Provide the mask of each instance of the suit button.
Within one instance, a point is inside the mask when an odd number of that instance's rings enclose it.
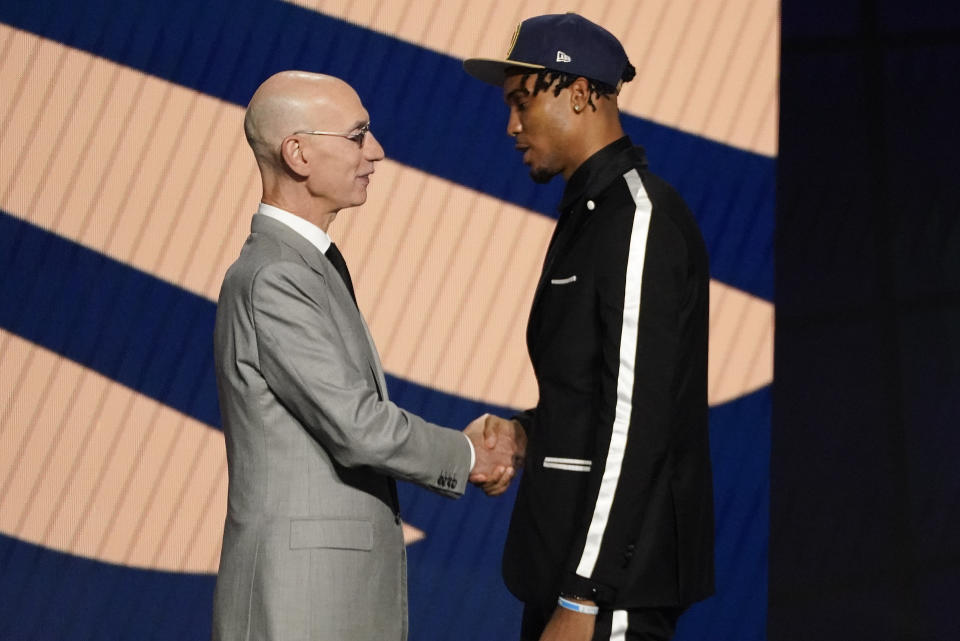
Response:
[[[588,210],[592,211],[594,210],[596,206],[594,201],[592,200],[588,200],[586,204],[586,206]]]

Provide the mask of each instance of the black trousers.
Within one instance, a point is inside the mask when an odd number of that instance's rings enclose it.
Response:
[[[640,608],[628,610],[600,610],[596,621],[593,641],[670,641],[675,631],[677,620],[682,612],[682,608]],[[521,641],[538,641],[556,607],[545,609],[525,603],[521,626]]]

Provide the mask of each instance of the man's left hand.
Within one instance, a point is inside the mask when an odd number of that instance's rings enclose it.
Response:
[[[558,606],[540,637],[540,641],[590,641],[593,637],[596,615],[580,613]]]

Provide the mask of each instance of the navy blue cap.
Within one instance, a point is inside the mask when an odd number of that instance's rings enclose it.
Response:
[[[580,76],[618,88],[624,71],[629,63],[626,53],[617,38],[602,27],[575,13],[536,16],[523,21],[518,25],[506,59],[472,58],[465,60],[463,64],[465,71],[472,76],[490,84],[503,86],[506,68],[514,67],[528,68],[535,70],[548,69]]]

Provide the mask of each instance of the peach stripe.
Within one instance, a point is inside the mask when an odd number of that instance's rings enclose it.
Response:
[[[126,565],[189,572],[215,572],[218,557],[226,500],[226,471],[222,434],[90,371],[19,338],[2,333],[10,345],[2,364],[30,363],[19,373],[29,380],[53,379],[48,391],[35,384],[24,385],[17,396],[7,401],[15,407],[0,436],[0,473],[7,477],[0,494],[0,531],[26,541],[78,555]]]
[[[776,74],[778,70],[778,57],[776,48],[771,50],[771,45],[778,46],[779,25],[777,7],[753,0],[741,25],[741,30],[727,68],[727,76],[724,80],[724,87],[728,95],[737,97],[729,104],[729,109],[714,109],[709,115],[707,127],[715,126],[729,135],[742,128],[746,133],[758,119],[757,108],[763,107],[763,101],[772,85],[765,86],[755,82],[756,78]],[[774,55],[761,55],[766,51],[772,51]]]
[[[5,413],[0,443],[0,532],[62,552],[122,565],[182,572],[215,573],[218,565],[227,489],[226,459],[222,433],[7,332],[0,334],[9,347],[0,367],[25,379],[15,395],[3,394]],[[408,545],[422,539],[426,534],[409,525],[404,530]]]
[[[708,397],[710,405],[714,405],[731,400],[769,384],[773,377],[773,344],[774,308],[772,304],[716,281],[710,281],[709,357],[708,364]]]
[[[406,523],[402,523],[402,527],[405,544],[408,546],[426,538],[426,534],[425,532]]]
[[[0,33],[14,41],[0,68],[0,77],[15,78],[29,69],[30,77],[19,96],[0,112],[0,122],[9,123],[0,144],[16,144],[15,133],[35,122],[30,145],[17,146],[18,162],[0,174],[9,191],[0,206],[17,216],[210,299],[216,299],[221,277],[243,243],[259,194],[256,168],[241,136],[242,109],[68,48],[0,26]],[[524,344],[526,318],[542,259],[554,222],[547,218],[390,161],[379,164],[366,206],[343,212],[330,230],[351,264],[360,304],[368,319],[388,372],[436,389],[505,406],[524,407],[535,403],[536,391]],[[723,402],[772,379],[772,332],[746,333],[739,331],[735,351],[726,343],[711,346],[714,363],[724,365],[723,383],[711,383],[711,403]],[[742,294],[713,305],[715,318],[771,319],[770,304]]]
[[[777,85],[779,38],[779,2],[775,0],[725,0],[716,3],[697,0],[614,0],[605,3],[492,0],[488,3],[469,0],[383,2],[375,0],[287,0],[294,3],[461,59],[473,56],[504,57],[518,21],[537,14],[575,11],[606,27],[620,39],[640,74],[621,92],[620,103],[624,111],[744,149],[771,156],[777,153],[777,119],[759,118],[757,111]]]

